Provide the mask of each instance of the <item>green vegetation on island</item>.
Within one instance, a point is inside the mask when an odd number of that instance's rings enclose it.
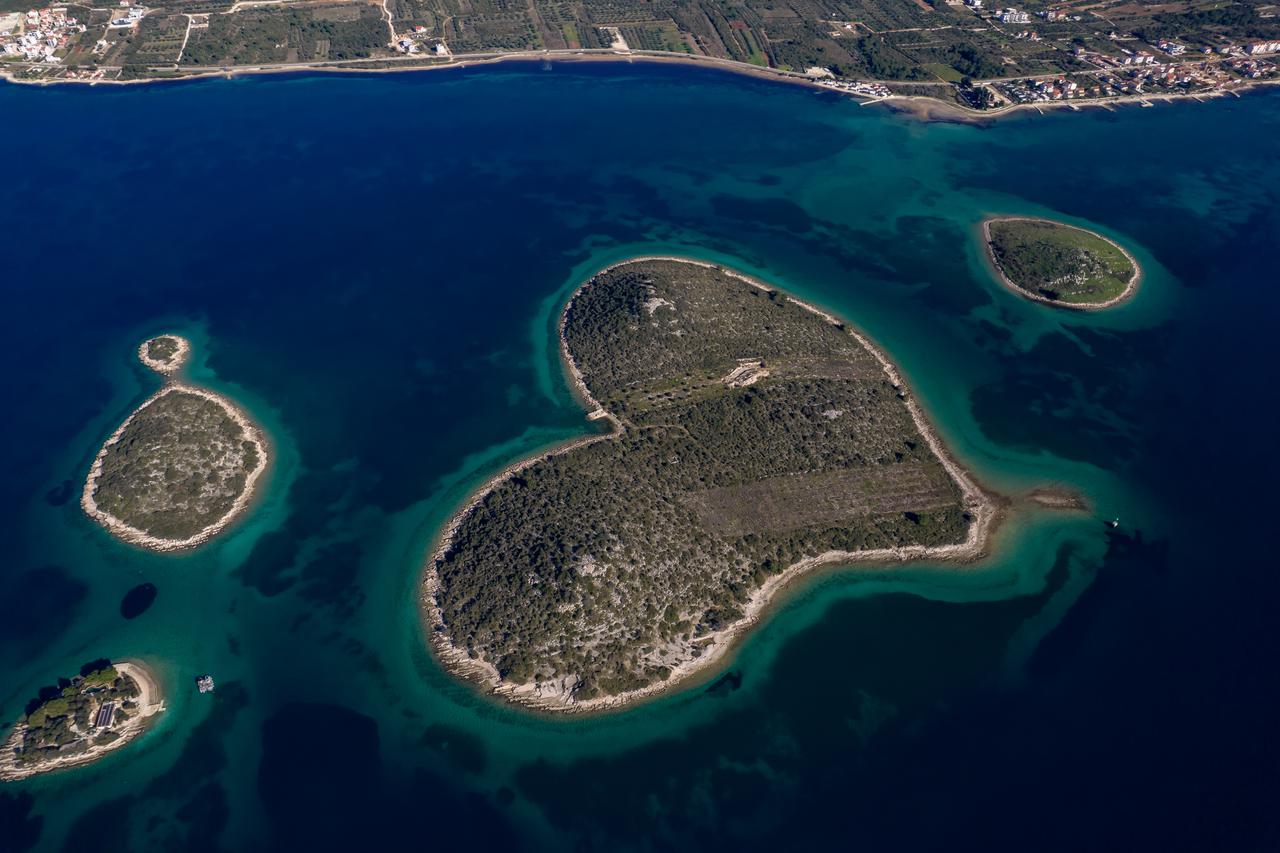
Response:
[[[111,728],[105,727],[98,731],[92,724],[98,710],[108,702],[118,703],[120,707],[113,715],[113,722],[121,723],[127,720],[140,689],[130,677],[120,675],[113,666],[108,665],[75,678],[54,697],[47,698],[27,714],[21,751],[18,757],[19,763],[37,762],[51,752],[70,753],[86,750],[90,742],[108,742],[119,736]]]
[[[259,432],[231,402],[209,391],[192,386],[170,383],[142,404],[103,446],[92,466],[81,501],[86,512],[123,539],[160,550],[197,545],[218,531],[246,504],[254,483],[266,465],[266,448]],[[186,340],[166,335],[145,342],[138,353],[144,363],[163,373],[172,373],[190,350]]]
[[[904,557],[903,548],[963,547],[975,522],[971,501],[918,427],[905,392],[867,346],[843,326],[777,292],[706,265],[670,260],[640,260],[605,270],[577,292],[563,316],[562,351],[599,408],[592,417],[614,422],[614,434],[589,438],[507,471],[459,515],[433,559],[427,578],[439,649],[461,666],[537,701],[561,706],[650,688],[693,669],[724,630],[754,613],[762,586],[803,560],[845,562],[871,552]]]
[[[162,335],[147,342],[148,355],[152,359],[166,364],[171,362],[179,350],[179,341],[172,335]]]
[[[1136,285],[1139,269],[1131,257],[1115,243],[1090,231],[1048,220],[1025,218],[996,218],[983,223],[984,238],[999,275],[1006,285],[1031,298],[1069,307],[1086,308],[1107,307],[1129,296]]]
[[[157,398],[137,411],[117,440],[106,450],[94,495],[99,508],[153,537],[182,540],[195,535],[230,511],[244,489],[248,473],[258,465],[258,447],[223,406],[202,395],[177,388]]]
[[[124,743],[139,732],[145,720],[163,707],[153,679],[141,665],[134,663],[113,664],[101,659],[82,667],[78,675],[44,688],[27,705],[25,713],[6,741],[0,759],[0,779],[17,779],[55,768],[84,763]]]
[[[162,374],[172,374],[182,367],[190,351],[190,343],[185,339],[169,333],[146,340],[139,349],[139,357],[144,365]]]

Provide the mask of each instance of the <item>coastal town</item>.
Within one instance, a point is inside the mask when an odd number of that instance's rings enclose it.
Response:
[[[988,105],[1049,103],[1056,101],[1094,100],[1145,95],[1210,95],[1230,91],[1249,81],[1277,79],[1277,64],[1270,58],[1280,52],[1280,40],[1242,45],[1204,46],[1188,59],[1178,59],[1187,55],[1184,46],[1165,42],[1160,44],[1161,52],[1125,50],[1118,56],[1080,50],[1075,55],[1095,69],[1074,74],[995,81],[987,85],[994,94]]]
[[[840,18],[819,17],[803,0],[735,0],[722,4],[692,0],[693,15],[671,1],[612,0],[600,6],[550,4],[532,0],[526,13],[475,3],[468,14],[457,14],[441,0],[214,0],[177,0],[157,8],[123,0],[113,5],[65,4],[0,12],[0,76],[22,82],[125,82],[193,76],[309,69],[387,70],[441,67],[507,59],[588,59],[678,60],[797,80],[868,101],[928,99],[945,106],[978,113],[1129,101],[1150,105],[1154,99],[1212,97],[1280,81],[1280,24],[1275,5],[1188,0],[1173,4],[1134,2],[1029,2],[1020,6],[984,5],[984,0],[860,0],[839,4]]]
[[[25,13],[10,13],[0,16],[0,47],[5,57],[18,57],[28,62],[41,62],[55,64],[62,62],[72,41],[87,31],[87,26],[68,14],[67,7],[49,7],[41,10],[32,9]]]

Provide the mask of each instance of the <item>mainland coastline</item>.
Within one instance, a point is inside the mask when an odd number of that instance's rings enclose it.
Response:
[[[144,662],[136,660],[124,660],[111,663],[118,675],[131,679],[138,689],[137,697],[131,700],[136,706],[132,715],[122,722],[103,728],[116,736],[104,742],[95,741],[82,751],[27,763],[19,762],[17,751],[21,749],[28,729],[25,719],[16,725],[4,742],[0,757],[0,781],[17,781],[48,772],[90,764],[133,741],[149,728],[155,716],[165,710],[164,698],[157,679],[151,670]]]
[[[992,216],[983,220],[980,225],[984,256],[1002,285],[1016,294],[1026,299],[1058,308],[1080,311],[1098,311],[1114,307],[1133,298],[1143,277],[1142,267],[1132,253],[1117,242],[1093,230],[1042,217],[1016,216]],[[1120,294],[1099,302],[1071,302],[1047,298],[1013,282],[996,256],[991,229],[992,223],[1005,223],[1022,222],[1047,224],[1060,228],[1078,231],[1104,242],[1119,251],[1133,267],[1133,273]]]
[[[865,334],[827,312],[746,275],[720,265],[689,258],[668,256],[639,256],[618,262],[595,272],[573,291],[560,314],[558,328],[560,362],[575,396],[587,410],[587,420],[606,420],[611,428],[605,433],[580,437],[508,465],[473,492],[434,539],[424,573],[422,603],[429,646],[446,671],[505,700],[533,710],[576,714],[609,712],[666,693],[710,676],[760,621],[780,592],[818,568],[860,565],[886,567],[929,559],[964,566],[988,556],[993,538],[1011,502],[983,487],[943,444],[929,418],[911,393],[907,393],[899,369]],[[701,654],[671,668],[670,677],[638,689],[580,700],[555,689],[544,693],[537,684],[514,684],[503,679],[492,663],[472,657],[449,641],[437,597],[441,584],[435,565],[447,554],[464,520],[500,485],[531,465],[594,443],[617,440],[626,433],[626,425],[592,395],[569,348],[565,329],[576,298],[599,277],[628,264],[661,260],[714,270],[764,292],[778,292],[788,301],[847,332],[871,354],[890,383],[899,390],[914,425],[962,494],[964,506],[972,518],[964,542],[935,546],[920,545],[849,552],[831,550],[792,563],[754,590],[737,620],[701,639]]]
[[[152,357],[148,347],[159,338],[146,341],[139,348],[138,355],[143,364],[166,377],[166,383],[136,408],[105,441],[92,463],[82,491],[81,504],[83,511],[119,540],[157,552],[168,552],[191,549],[208,541],[221,532],[245,512],[255,495],[256,486],[270,463],[269,445],[262,430],[237,406],[225,397],[210,390],[182,382],[175,378],[191,352],[190,342],[174,334],[160,337],[176,339],[174,356],[162,361]],[[252,446],[254,463],[244,475],[243,485],[230,507],[217,518],[190,535],[171,537],[155,535],[111,513],[100,505],[98,491],[108,456],[140,415],[175,394],[207,401],[220,408],[225,417],[238,428],[245,442]]]
[[[1091,108],[1113,111],[1120,106],[1150,107],[1156,102],[1171,103],[1190,100],[1199,103],[1227,96],[1239,97],[1245,93],[1280,84],[1280,79],[1242,80],[1213,92],[1149,93],[1089,99],[1008,104],[990,109],[976,109],[958,102],[916,94],[893,93],[876,97],[828,86],[804,73],[711,56],[684,55],[661,51],[598,49],[568,49],[458,54],[446,62],[425,61],[408,57],[372,57],[364,59],[189,68],[170,76],[129,79],[30,79],[17,76],[9,69],[0,67],[0,80],[17,85],[43,86],[124,86],[177,83],[204,80],[280,74],[399,74],[479,67],[509,62],[667,64],[717,69],[730,73],[791,84],[851,98],[862,106],[883,105],[892,111],[926,122],[985,125],[1002,118],[1033,112],[1039,115],[1064,109],[1076,112]],[[886,81],[870,80],[861,83],[881,83]]]

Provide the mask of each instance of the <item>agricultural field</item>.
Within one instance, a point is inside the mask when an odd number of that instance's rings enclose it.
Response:
[[[618,431],[538,459],[500,482],[464,515],[432,567],[442,630],[452,646],[493,666],[508,684],[568,680],[576,698],[587,699],[635,690],[668,678],[672,668],[698,657],[710,634],[741,619],[744,606],[761,584],[801,560],[828,552],[954,544],[965,540],[971,523],[961,491],[917,429],[900,388],[892,384],[874,355],[844,328],[798,305],[780,292],[763,290],[719,270],[675,261],[636,261],[603,272],[577,293],[564,316],[564,344],[592,397],[617,420]]]
[[[384,53],[391,36],[379,6],[362,3],[296,4],[284,7],[265,7],[245,9],[232,14],[209,14],[205,28],[193,29],[182,58],[183,65],[231,65],[361,59]]]
[[[132,26],[116,26],[121,7],[71,6],[68,13],[87,26],[84,33],[72,32],[53,60],[24,62],[19,55],[4,55],[12,76],[91,79],[170,77],[206,68],[294,64],[359,65],[366,68],[413,67],[484,54],[614,50],[726,60],[824,80],[839,88],[882,80],[884,93],[930,97],[976,109],[1055,99],[1133,95],[1139,83],[1175,92],[1164,83],[1194,75],[1196,93],[1277,76],[1276,52],[1253,58],[1249,45],[1280,38],[1277,4],[1212,0],[1160,3],[1132,0],[1104,2],[1029,0],[1016,6],[1019,17],[1009,20],[1002,3],[979,9],[946,0],[528,0],[239,0],[155,0]],[[1082,74],[1084,88],[1057,95],[1037,87],[1037,81],[1068,80]],[[1133,60],[1155,60],[1161,79],[1140,80],[1129,73]]]
[[[129,36],[122,52],[118,54],[118,61],[123,65],[145,66],[177,63],[187,34],[188,21],[186,15],[168,15],[154,14],[144,18],[133,33]]]
[[[1280,4],[1265,2],[1177,2],[1173,3],[1133,2],[1112,3],[1106,10],[1105,17],[1119,27],[1132,32],[1137,38],[1155,42],[1162,39],[1183,41],[1191,45],[1205,44],[1213,46],[1242,41],[1280,39]]]
[[[1126,292],[1138,272],[1133,262],[1116,244],[1089,231],[1045,220],[1023,219],[996,219],[987,223],[988,247],[999,271],[1008,284],[1025,293],[1048,301],[1080,306],[1092,305],[1115,300]]]

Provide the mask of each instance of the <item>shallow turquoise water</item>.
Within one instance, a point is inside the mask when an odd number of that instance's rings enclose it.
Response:
[[[1258,734],[1276,693],[1263,671],[1274,585],[1258,558],[1274,461],[1258,439],[1274,421],[1273,395],[1256,393],[1273,363],[1277,295],[1266,287],[1280,235],[1279,97],[1001,122],[988,128],[918,123],[811,91],[689,69],[518,67],[415,76],[250,79],[122,90],[0,88],[0,112],[44,133],[0,137],[5,162],[21,164],[0,228],[11,254],[38,259],[42,273],[7,276],[0,389],[13,406],[0,492],[11,550],[0,623],[0,719],[13,719],[37,687],[101,654],[152,660],[171,694],[170,708],[146,739],[94,766],[7,787],[0,796],[0,829],[15,845],[135,849],[333,847],[351,842],[682,850],[800,844],[932,849],[956,832],[986,847],[1077,847],[1086,839],[1142,832],[1153,845],[1256,844],[1274,830],[1266,804],[1275,787],[1274,738]],[[723,262],[837,312],[862,328],[897,361],[950,444],[987,484],[1009,493],[1057,482],[1088,496],[1094,516],[1023,513],[1004,529],[996,557],[980,566],[826,572],[786,592],[771,617],[709,682],[619,714],[587,719],[546,718],[497,704],[442,673],[424,650],[415,596],[429,540],[471,489],[512,460],[589,429],[561,380],[552,331],[564,299],[592,271],[630,255],[670,253]],[[193,377],[242,402],[266,428],[277,455],[254,513],[216,543],[188,555],[150,555],[112,541],[80,514],[74,494],[99,443],[155,384],[131,359],[139,339],[169,329],[196,341]],[[1047,215],[1099,230],[1130,248],[1146,271],[1136,299],[1104,315],[1050,312],[1002,289],[985,268],[974,229],[991,213]],[[119,616],[120,596],[143,580],[159,587],[156,605],[132,622]],[[205,670],[218,676],[218,693],[201,698],[190,681]],[[1229,538],[1205,521],[1205,502],[1233,525]]]

